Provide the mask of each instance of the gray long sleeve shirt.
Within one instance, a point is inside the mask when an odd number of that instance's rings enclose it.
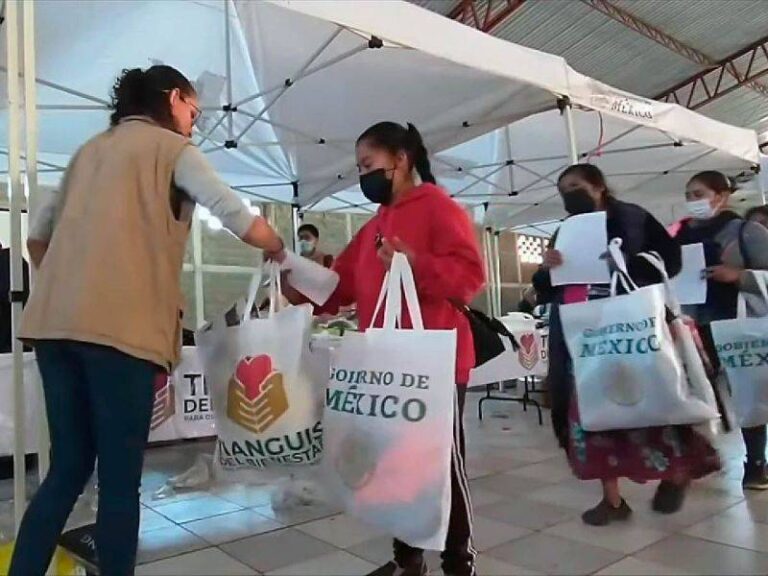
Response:
[[[186,192],[194,202],[209,209],[212,215],[220,219],[224,227],[240,238],[244,236],[252,224],[254,217],[238,195],[224,182],[220,179],[207,159],[197,147],[190,145],[185,148],[179,156],[174,169],[174,182],[176,186]],[[46,242],[50,241],[54,230],[62,194],[55,192],[40,206],[37,216],[31,224],[29,231],[29,238]]]

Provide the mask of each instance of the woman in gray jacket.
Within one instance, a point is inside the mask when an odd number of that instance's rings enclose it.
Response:
[[[724,174],[716,171],[706,171],[695,175],[686,185],[686,197],[691,217],[681,222],[676,236],[681,245],[702,243],[704,247],[708,282],[707,301],[703,304],[692,306],[686,310],[699,324],[704,344],[715,367],[720,368],[710,328],[711,321],[736,318],[738,296],[741,291],[747,295],[748,311],[750,315],[761,316],[767,313],[762,299],[749,297],[760,293],[750,270],[768,270],[768,229],[755,222],[745,220],[727,207],[733,189],[729,180]],[[766,425],[757,427],[741,429],[747,450],[743,484],[744,490],[768,490],[768,474],[766,470]]]

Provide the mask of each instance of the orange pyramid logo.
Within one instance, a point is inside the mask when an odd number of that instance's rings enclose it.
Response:
[[[529,333],[524,335],[520,338],[519,359],[520,364],[527,370],[532,370],[538,362],[539,358],[539,347],[537,342],[536,335],[532,333]]]
[[[243,358],[238,364],[228,386],[227,414],[230,419],[248,431],[259,434],[264,432],[288,410],[288,400],[283,381],[283,375],[273,369],[271,358],[265,354],[260,356]]]
[[[154,401],[150,429],[153,430],[157,429],[175,415],[175,389],[173,385],[171,377],[164,373],[160,373],[156,378],[154,384]]]

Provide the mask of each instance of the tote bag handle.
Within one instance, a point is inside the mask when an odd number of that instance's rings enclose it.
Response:
[[[766,306],[768,306],[768,271],[762,270],[748,270],[753,276]],[[738,298],[737,315],[737,319],[742,319],[747,318],[747,306],[746,299],[743,292],[739,292]]]
[[[281,300],[282,288],[280,267],[278,263],[270,261],[255,271],[250,281],[246,303],[242,316],[243,322],[249,319],[257,298],[264,274],[263,268],[265,267],[268,273],[270,310],[269,311],[269,317],[273,316],[282,309]]]
[[[385,276],[372,320],[376,323],[383,305],[384,313],[383,329],[393,330],[398,327],[402,328],[402,295],[405,294],[405,301],[411,318],[411,322],[414,330],[424,330],[422,313],[415,286],[415,281],[412,270],[406,256],[401,253],[395,253],[389,270]]]

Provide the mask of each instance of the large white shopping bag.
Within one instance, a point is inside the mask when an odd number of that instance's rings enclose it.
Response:
[[[613,276],[611,298],[561,306],[561,316],[564,335],[572,360],[581,423],[585,430],[596,431],[705,423],[718,417],[715,400],[689,330],[681,320],[667,324],[667,305],[672,303],[673,317],[680,307],[674,301],[667,282],[638,289],[629,277],[620,248],[620,239],[610,243],[610,252],[619,269]],[[627,294],[615,295],[618,281],[623,284]],[[650,256],[659,266],[666,277],[661,260]]]
[[[737,319],[712,322],[711,328],[717,352],[728,379],[732,396],[732,405],[739,425],[743,427],[755,427],[768,423],[768,316],[752,318],[747,316],[747,308],[744,294],[739,294]],[[753,271],[765,303],[768,304],[768,289],[766,285],[767,273],[763,271]]]
[[[424,329],[412,272],[405,256],[396,253],[378,302],[385,301],[383,327],[344,335],[340,347],[332,351],[331,376],[327,391],[324,420],[325,440],[324,468],[330,494],[336,498],[348,514],[384,530],[411,546],[440,550],[444,548],[450,510],[450,470],[454,420],[456,331]],[[414,329],[399,329],[403,293]]]
[[[216,322],[204,328],[197,334],[196,340],[215,411],[217,435],[216,461],[221,471],[256,470],[271,466],[311,464],[319,460],[322,452],[322,390],[325,382],[314,377],[308,361],[312,313],[311,305],[294,306],[279,310],[280,275],[277,265],[269,264],[270,284],[270,311],[267,319],[252,318],[248,311],[252,310],[261,280],[261,271],[257,272],[251,284],[248,300],[239,323]]]

